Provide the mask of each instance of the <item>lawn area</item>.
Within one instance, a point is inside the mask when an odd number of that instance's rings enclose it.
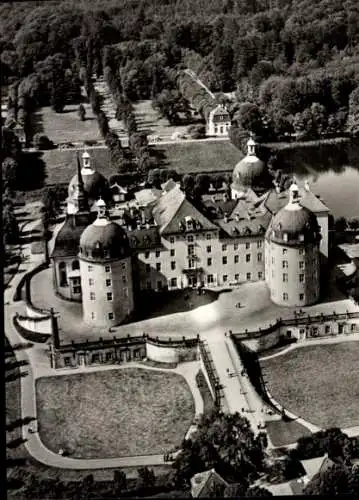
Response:
[[[312,433],[305,427],[299,423],[295,421],[290,421],[286,422],[282,420],[272,420],[266,422],[266,429],[271,440],[274,446],[285,446],[295,442],[301,437],[308,436]]]
[[[262,360],[261,364],[268,388],[275,399],[290,411],[314,424],[324,428],[336,426],[344,428],[359,425],[359,342],[342,343],[301,347],[287,353],[268,360]]]
[[[167,119],[161,116],[157,111],[152,108],[152,100],[142,100],[134,103],[134,110],[139,131],[147,131],[151,135],[156,135],[164,139],[169,139],[175,131],[186,134],[189,125],[170,125]]]
[[[177,170],[178,174],[219,171],[227,171],[232,172],[234,167],[240,160],[243,156],[241,152],[228,140],[220,140],[216,141],[210,141],[182,142],[166,144],[159,144],[153,148],[158,149],[165,156],[165,163],[168,168]]]
[[[186,381],[178,374],[137,368],[126,368],[78,375],[51,377],[38,379],[36,384],[38,417],[40,428],[40,436],[45,446],[56,452],[61,448],[68,450],[73,458],[104,458],[152,454],[161,454],[180,444],[189,428],[195,413],[193,398]]]
[[[75,148],[73,149],[57,149],[45,151],[42,154],[42,159],[46,166],[46,175],[45,183],[48,184],[69,183],[73,175],[76,173],[77,163],[76,156],[78,152],[81,158],[84,149]],[[111,167],[109,157],[109,150],[105,147],[87,148],[90,154],[93,167],[107,178],[117,173],[116,170]]]
[[[82,142],[85,140],[102,140],[100,134],[97,121],[92,111],[90,104],[84,102],[83,104],[86,110],[86,121],[81,121],[78,115],[78,111],[79,105],[75,104],[70,104],[66,105],[62,113],[55,113],[51,107],[44,107],[39,109],[34,115],[35,127],[42,133],[46,135],[56,144],[67,142]]]

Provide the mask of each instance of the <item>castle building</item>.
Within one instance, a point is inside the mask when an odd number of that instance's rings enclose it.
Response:
[[[293,183],[288,192],[272,189],[263,192],[262,178],[268,174],[265,164],[255,156],[255,142],[250,138],[247,158],[235,167],[230,191],[203,196],[201,201],[190,199],[176,183],[170,183],[149,202],[126,203],[111,211],[106,208],[106,201],[101,198],[94,204],[98,214],[89,208],[89,200],[107,186],[103,176],[83,174],[90,167],[85,156],[82,169],[78,159],[77,174],[70,182],[67,216],[57,235],[51,257],[53,265],[54,285],[57,293],[64,299],[82,301],[84,322],[94,326],[107,327],[123,322],[133,311],[137,293],[146,290],[157,291],[202,286],[210,287],[239,285],[244,282],[266,280],[273,301],[284,306],[311,304],[319,299],[320,255],[322,241],[327,242],[327,227],[328,209],[307,187],[303,190]]]
[[[83,313],[83,319],[87,324],[97,327],[105,327],[121,323],[130,315],[134,307],[133,287],[131,253],[126,233],[119,225],[109,220],[105,202],[101,199],[97,202],[98,212],[98,218],[84,230],[81,236],[79,244],[79,252]]]
[[[224,106],[220,104],[209,112],[207,124],[206,129],[206,136],[212,136],[223,137],[228,136],[228,132],[231,125],[231,121],[230,114]]]
[[[292,184],[289,190],[290,194],[289,202],[272,219],[266,232],[265,251],[266,270],[265,274],[272,301],[280,305],[295,306],[302,306],[312,304],[318,300],[320,288],[320,278],[319,243],[321,238],[319,225],[313,212],[300,205],[299,191],[296,184]]]

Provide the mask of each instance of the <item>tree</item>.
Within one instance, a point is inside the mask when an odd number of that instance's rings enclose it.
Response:
[[[160,113],[164,117],[168,120],[171,125],[175,125],[179,123],[179,113],[186,113],[188,110],[188,102],[184,98],[179,91],[175,90],[164,89],[161,93],[156,96],[152,102],[152,107]]]
[[[9,157],[8,157],[3,160],[2,165],[2,172],[3,190],[6,190],[8,188],[12,190],[16,187],[17,169],[17,163],[13,158]]]
[[[9,244],[14,244],[18,243],[20,233],[17,221],[12,204],[3,205],[2,215],[3,219],[3,229],[2,227],[3,235],[3,241],[4,245]]]
[[[123,491],[127,489],[127,478],[125,472],[121,470],[116,470],[114,473],[114,487],[116,495],[120,495]]]
[[[185,174],[182,179],[182,182],[183,188],[187,195],[192,195],[195,185],[195,181],[194,177],[190,174]]]
[[[201,196],[207,193],[209,189],[210,185],[210,178],[208,174],[197,174],[195,180],[195,189],[197,189],[198,194]]]
[[[347,221],[344,217],[339,217],[339,218],[335,220],[335,231],[339,233],[344,233],[346,230],[348,226]]]
[[[238,414],[225,414],[218,410],[216,410],[207,415],[204,415],[199,423],[197,431],[192,437],[190,441],[184,441],[181,451],[173,465],[176,471],[175,479],[177,486],[188,486],[190,478],[196,473],[213,468],[220,474],[235,477],[240,477],[247,481],[256,477],[259,471],[263,471],[264,451],[260,440],[254,434],[247,419]]]
[[[20,455],[18,449],[27,439],[23,439],[20,431],[22,427],[36,420],[34,417],[23,417],[19,416],[13,417],[7,409],[6,412],[6,426],[7,450],[6,465],[8,472],[15,467],[26,465],[26,459]],[[19,344],[11,346],[5,337],[5,378],[6,388],[9,392],[14,390],[13,383],[19,384],[18,379],[27,375],[27,371],[22,371],[22,368],[28,366],[27,359],[16,360],[14,353],[23,351],[32,347],[32,344],[28,343]],[[24,485],[24,481],[17,475],[13,475],[7,478],[7,490],[17,489]]]
[[[137,489],[142,489],[144,490],[152,488],[154,486],[156,479],[155,475],[152,469],[150,469],[147,467],[143,467],[138,469]]]
[[[359,87],[352,91],[349,97],[348,117],[347,120],[347,130],[351,135],[356,136],[359,134]]]
[[[195,124],[197,125],[192,125],[188,127],[187,131],[191,138],[196,139],[200,139],[205,137],[205,134],[206,130],[204,125],[200,124]]]
[[[234,115],[234,119],[237,123],[239,128],[249,132],[252,132],[256,135],[261,135],[263,130],[263,120],[261,112],[258,106],[252,103],[243,103],[239,108],[238,112]]]
[[[304,494],[309,495],[327,495],[325,496],[343,495],[347,494],[349,489],[349,479],[350,475],[348,470],[340,464],[335,463],[325,470],[318,473],[309,483],[304,490]]]
[[[82,105],[84,104],[80,104],[78,112],[79,116],[81,121],[85,121],[86,119],[86,111],[84,106]]]
[[[160,173],[161,175],[160,169],[156,168],[151,170],[148,172],[147,183],[158,189],[160,189],[161,182]]]
[[[270,491],[265,488],[257,486],[255,486],[247,489],[244,496],[247,497],[266,497],[273,496],[273,495]]]

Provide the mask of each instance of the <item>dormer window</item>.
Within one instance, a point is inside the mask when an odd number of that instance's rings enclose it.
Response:
[[[284,233],[283,236],[283,240],[286,242],[288,242],[288,233]]]

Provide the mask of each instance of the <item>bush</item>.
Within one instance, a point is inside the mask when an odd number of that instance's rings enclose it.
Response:
[[[187,132],[193,140],[194,139],[200,139],[205,137],[205,131],[206,133],[205,127],[204,125],[198,124],[196,125],[192,125],[188,127]]]
[[[49,139],[46,135],[40,134],[35,134],[33,141],[34,147],[39,150],[46,150],[53,149],[56,147],[53,142],[53,141]]]

